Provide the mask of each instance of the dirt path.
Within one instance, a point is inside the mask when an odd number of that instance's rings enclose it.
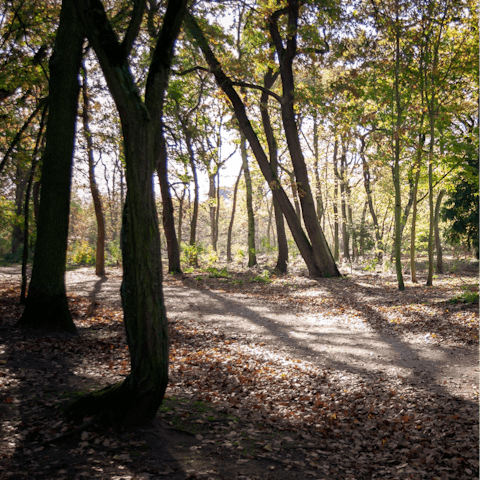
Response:
[[[210,331],[217,330],[250,343],[264,343],[267,350],[310,362],[319,367],[333,369],[367,378],[379,373],[395,377],[401,376],[410,384],[441,393],[472,399],[478,391],[479,355],[477,346],[447,345],[435,340],[429,333],[407,336],[397,334],[393,329],[379,330],[370,324],[368,314],[375,315],[374,311],[369,312],[369,298],[356,293],[365,305],[367,315],[335,314],[310,313],[297,308],[294,301],[287,305],[269,300],[260,287],[258,295],[222,292],[218,285],[210,290],[190,279],[167,276],[164,289],[169,320],[174,322],[177,318],[194,320]],[[91,268],[82,268],[67,272],[67,291],[96,301],[120,304],[121,273],[117,270],[111,270],[108,278],[100,279],[94,275]],[[327,286],[337,286],[334,280],[314,281],[303,279],[306,285],[316,287],[311,292],[312,296],[322,294]],[[3,275],[19,274],[14,267],[1,268],[0,281]],[[343,292],[344,295],[356,295],[353,293]],[[348,291],[348,285],[340,287]]]

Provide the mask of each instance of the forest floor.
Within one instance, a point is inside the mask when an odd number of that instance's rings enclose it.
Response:
[[[478,303],[464,303],[478,293],[478,263],[450,274],[437,276],[432,287],[407,282],[407,290],[399,293],[393,276],[357,271],[340,279],[311,279],[299,273],[275,277],[254,269],[233,273],[213,268],[184,275],[165,275],[164,288],[170,327],[170,382],[163,405],[152,425],[129,433],[85,425],[80,428],[64,421],[61,411],[70,401],[85,392],[120,380],[128,373],[129,365],[119,297],[121,269],[108,268],[107,278],[98,279],[91,268],[78,268],[67,272],[67,291],[79,336],[22,330],[15,326],[23,308],[18,305],[20,276],[19,266],[0,267],[0,478],[10,479],[179,479],[439,479],[478,479],[478,380]]]

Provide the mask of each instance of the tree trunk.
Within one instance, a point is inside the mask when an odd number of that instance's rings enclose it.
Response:
[[[236,208],[237,196],[238,188],[243,171],[243,166],[242,164],[239,174],[235,183],[233,196],[232,209],[231,217],[228,229],[227,238],[227,262],[232,262],[232,253],[231,249],[232,239],[233,226],[234,222]]]
[[[343,257],[350,262],[349,240],[348,221],[347,216],[346,195],[347,197],[346,186],[346,151],[344,141],[346,141],[342,139],[342,154],[340,160],[340,186],[341,202],[342,224]]]
[[[442,201],[445,191],[441,190],[438,194],[435,207],[434,220],[435,245],[436,247],[436,261],[437,259],[436,268],[436,274],[444,274],[443,263],[443,256],[440,236],[439,225],[439,219],[440,209]]]
[[[410,237],[410,257],[411,279],[412,283],[417,283],[416,270],[415,262],[416,238],[416,231],[417,209],[417,196],[418,184],[420,176],[420,169],[419,167],[415,174],[414,196],[413,200],[412,213],[412,221]]]
[[[216,186],[217,184],[216,193],[216,201],[215,222],[215,241],[216,251],[218,247],[219,229],[220,204],[220,168],[217,169],[216,178]]]
[[[400,100],[399,84],[400,66],[400,34],[398,30],[398,10],[397,13],[397,18],[396,35],[395,39],[396,43],[395,58],[395,81],[394,85],[395,93],[395,100],[397,111],[396,126],[394,138],[394,164],[392,169],[395,194],[395,234],[394,243],[395,263],[398,287],[400,291],[405,290],[401,260],[402,230],[401,194],[400,183],[400,133],[402,118],[402,110]]]
[[[83,33],[74,10],[72,0],[63,0],[62,7],[54,51],[50,61],[49,102],[49,111],[46,135],[46,146],[43,159],[41,197],[37,227],[37,236],[31,281],[24,311],[19,321],[20,326],[49,329],[76,333],[76,328],[72,320],[67,301],[64,276],[65,272],[69,217],[71,174],[79,89],[78,77],[82,55]]]
[[[382,263],[384,251],[383,241],[379,226],[378,219],[373,203],[371,181],[371,177],[369,165],[365,155],[365,138],[361,136],[361,147],[360,154],[362,161],[363,170],[364,186],[367,197],[367,201],[370,214],[371,215],[374,228],[375,252],[376,257],[379,263]]]
[[[192,15],[187,13],[185,18],[187,29],[203,53],[206,60],[215,76],[217,83],[230,100],[234,109],[239,125],[248,141],[262,172],[281,208],[289,225],[290,229],[311,276],[339,276],[339,272],[333,275],[323,262],[319,262],[318,255],[316,255],[296,216],[295,211],[270,164],[254,130],[247,116],[244,104],[235,90],[231,79],[225,75],[220,65],[213,54],[201,30]]]
[[[159,181],[161,192],[163,208],[162,215],[163,225],[167,246],[168,257],[169,265],[168,269],[169,273],[181,273],[180,254],[180,250],[175,228],[174,211],[173,204],[168,181],[167,164],[167,154],[165,141],[163,141],[160,148],[159,157],[156,167],[157,174]]]
[[[275,14],[269,17],[268,27],[278,55],[282,85],[281,114],[289,152],[295,172],[296,182],[302,210],[302,216],[312,247],[314,257],[317,265],[323,272],[324,276],[338,277],[340,274],[317,218],[314,199],[311,190],[306,166],[300,142],[297,125],[295,120],[294,99],[295,88],[293,70],[293,61],[297,53],[296,44],[296,38],[300,3],[296,0],[287,3],[286,11],[288,15],[289,35],[286,41],[286,48],[284,48],[277,24],[278,18]],[[278,14],[284,12],[279,10]]]
[[[38,154],[43,137],[43,133],[44,129],[47,111],[47,104],[43,110],[36,141],[35,147],[32,156],[32,163],[29,175],[25,198],[24,209],[24,232],[23,243],[22,266],[21,270],[22,272],[22,276],[20,300],[20,304],[24,305],[26,303],[27,277],[27,270],[29,251],[29,231],[30,209],[29,210],[31,193],[36,168],[38,161]]]
[[[275,268],[278,272],[283,274],[287,272],[288,256],[288,244],[286,236],[284,218],[283,214],[275,195],[272,194],[277,237],[278,251],[277,263]],[[268,146],[270,165],[276,177],[278,174],[278,151],[277,144],[273,130],[268,109],[268,93],[262,92],[260,103],[260,108],[263,126],[267,141]],[[264,84],[265,88],[269,89],[273,86],[278,75],[273,73],[273,69],[269,67],[264,77]]]
[[[190,224],[190,231],[189,246],[195,246],[194,255],[190,257],[190,261],[193,266],[198,267],[198,258],[196,246],[196,234],[198,218],[199,204],[199,193],[198,178],[194,151],[192,145],[192,138],[188,126],[182,123],[186,143],[189,155],[189,162],[192,172],[194,183],[194,199],[192,216]]]
[[[95,177],[95,171],[92,135],[89,125],[89,100],[87,88],[87,71],[84,63],[82,64],[83,78],[82,92],[83,96],[83,110],[82,114],[84,133],[87,149],[89,180],[90,189],[93,201],[97,225],[96,258],[96,275],[101,277],[105,276],[105,223],[102,203],[100,194]]]
[[[428,188],[429,210],[429,223],[428,246],[428,270],[426,286],[433,286],[434,240],[434,226],[435,220],[434,216],[433,181],[433,167],[434,145],[435,132],[434,117],[432,110],[430,110],[430,139],[428,163]]]
[[[248,268],[257,265],[255,239],[255,221],[252,196],[252,184],[248,162],[248,158],[246,146],[246,138],[242,131],[240,131],[241,140],[240,141],[240,146],[246,189],[246,200],[248,223]]]
[[[333,203],[334,225],[334,258],[337,262],[339,258],[339,229],[338,200],[339,182],[339,178],[337,162],[338,148],[338,141],[336,138],[335,140],[333,157],[334,177],[334,188]]]
[[[16,255],[19,251],[22,244],[24,235],[23,228],[21,221],[24,208],[23,203],[26,188],[28,180],[25,171],[17,163],[15,179],[16,183],[15,188],[15,215],[16,217],[12,232],[11,247],[11,251],[12,255]]]
[[[143,424],[153,419],[162,401],[168,381],[168,332],[162,285],[162,273],[159,229],[152,180],[155,165],[165,144],[161,116],[173,53],[174,43],[179,32],[182,18],[186,10],[186,1],[168,3],[148,75],[144,104],[132,77],[127,60],[130,48],[140,27],[145,3],[136,3],[132,15],[132,20],[124,41],[130,40],[131,44],[119,44],[115,33],[111,27],[100,0],[77,0],[76,5],[82,19],[86,34],[97,55],[109,88],[119,111],[123,131],[126,167],[127,193],[123,215],[122,236],[122,248],[124,272],[121,290],[127,340],[131,361],[131,372],[124,381],[81,398],[69,408],[68,413],[72,418],[81,418],[85,415],[98,415],[100,419],[117,427],[134,426]]]
[[[317,114],[315,111],[314,118],[314,129],[313,133],[314,153],[315,164],[314,167],[315,174],[316,194],[316,199],[317,215],[320,223],[321,222],[324,214],[324,210],[322,194],[320,178],[319,165],[319,161],[320,157],[319,152],[319,146],[318,123]]]

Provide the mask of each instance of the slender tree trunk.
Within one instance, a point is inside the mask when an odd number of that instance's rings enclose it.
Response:
[[[215,222],[216,214],[215,216],[216,206],[215,181],[215,176],[213,172],[209,172],[209,206],[210,228],[210,240],[213,250],[216,251],[215,232]]]
[[[184,203],[186,191],[185,187],[185,185],[183,190],[182,195],[179,200],[178,227],[178,232],[177,236],[179,245],[181,245],[182,239],[183,215],[184,217]]]
[[[400,33],[398,30],[398,10],[397,12],[396,35],[395,39],[396,43],[395,58],[395,82],[394,86],[395,92],[395,100],[397,111],[396,125],[394,143],[394,165],[392,169],[395,194],[395,236],[394,241],[395,263],[398,287],[400,291],[405,290],[401,260],[402,230],[401,194],[400,183],[400,132],[402,120],[402,111],[400,99],[399,85],[400,79]]]
[[[102,203],[100,194],[95,177],[95,170],[92,135],[89,124],[89,100],[87,88],[87,71],[84,63],[82,64],[83,78],[82,92],[83,96],[83,110],[82,114],[84,133],[87,149],[89,180],[90,189],[93,201],[97,225],[96,258],[96,275],[101,277],[105,276],[105,222]]]
[[[242,131],[240,131],[241,140],[240,141],[240,147],[243,167],[246,190],[246,199],[248,223],[248,268],[257,265],[255,239],[255,220],[253,207],[252,190],[252,184],[248,162],[248,158],[246,146],[246,138]]]
[[[24,234],[21,220],[24,208],[23,203],[26,186],[28,181],[26,173],[21,166],[17,164],[16,171],[15,200],[15,209],[16,221],[13,227],[11,243],[11,252],[14,256],[19,251],[23,241]]]
[[[45,125],[47,110],[47,105],[45,105],[42,114],[34,150],[32,156],[32,163],[29,175],[25,198],[24,209],[24,233],[23,242],[22,265],[22,276],[20,300],[20,304],[24,305],[26,303],[27,277],[27,270],[29,251],[29,234],[30,206],[30,200],[36,167],[38,162],[38,155],[43,138],[43,133]]]
[[[436,261],[437,259],[436,268],[436,274],[444,274],[443,263],[443,255],[439,227],[439,219],[440,209],[443,198],[445,191],[441,190],[438,194],[435,207],[434,220],[435,245],[436,247]]]
[[[346,195],[347,197],[346,186],[346,157],[345,140],[342,140],[342,154],[340,160],[340,185],[341,203],[342,225],[343,254],[344,258],[350,262],[349,240],[348,221],[347,216]]]
[[[129,50],[140,27],[145,3],[136,3],[132,15],[132,20],[123,44],[119,44],[100,0],[76,0],[77,10],[81,15],[86,35],[95,51],[121,119],[124,140],[127,184],[128,188],[123,215],[122,236],[122,248],[124,272],[121,290],[127,341],[131,360],[131,371],[123,382],[80,398],[67,411],[72,418],[81,418],[86,415],[98,415],[100,419],[119,427],[135,426],[149,422],[153,419],[162,401],[168,381],[168,332],[162,285],[162,274],[160,240],[152,177],[161,149],[166,145],[163,137],[162,112],[175,41],[180,29],[182,18],[186,10],[186,1],[168,3],[147,79],[145,103],[141,98],[130,72],[128,61]]]
[[[232,210],[231,217],[228,229],[227,238],[227,262],[232,262],[232,253],[231,249],[232,243],[232,235],[235,215],[237,198],[238,187],[242,176],[243,170],[243,166],[242,164],[239,174],[235,183],[233,195]]]
[[[277,261],[275,269],[279,272],[283,274],[287,272],[288,256],[288,244],[286,236],[284,218],[283,214],[275,195],[272,195],[275,218],[276,230],[277,235],[278,253]],[[273,130],[268,109],[268,93],[262,92],[260,103],[260,107],[263,126],[267,141],[268,146],[270,165],[276,177],[278,174],[278,151],[276,139]],[[264,84],[265,88],[269,89],[273,86],[278,75],[273,74],[273,69],[269,67],[264,77]]]
[[[219,227],[220,209],[221,205],[220,200],[220,168],[218,168],[216,176],[217,182],[216,181],[217,186],[216,191],[216,202],[215,223],[215,244],[218,248],[219,231]]]
[[[326,276],[340,276],[338,269],[317,218],[315,204],[310,186],[307,169],[300,142],[295,116],[294,104],[295,100],[294,96],[295,88],[293,69],[293,61],[297,52],[296,38],[300,3],[296,0],[292,0],[285,9],[288,15],[289,33],[285,47],[278,28],[278,16],[274,15],[270,16],[268,26],[272,40],[275,46],[279,60],[280,74],[282,82],[282,90],[281,113],[288,148],[294,169],[304,222],[312,247],[315,260],[320,269],[324,271]],[[280,15],[284,10],[278,12]]]
[[[337,262],[339,258],[339,227],[338,202],[339,180],[338,168],[337,164],[338,146],[338,142],[336,138],[335,140],[333,157],[334,177],[334,191],[333,202],[334,224],[334,257]]]
[[[267,232],[267,242],[270,247],[271,244],[271,236],[270,234],[272,222],[273,204],[273,200],[271,204],[268,208],[268,213]]]
[[[411,279],[412,283],[417,283],[415,260],[416,252],[416,231],[417,209],[417,196],[418,184],[420,176],[420,168],[418,168],[415,174],[414,196],[413,200],[412,213],[412,221],[410,239],[410,259],[411,275]]]
[[[195,158],[190,131],[187,125],[183,125],[183,129],[186,143],[189,155],[189,162],[192,172],[194,183],[194,195],[193,210],[190,225],[190,231],[189,246],[196,246],[196,235],[198,218],[199,204],[199,191],[198,178]],[[191,264],[196,267],[198,267],[198,257],[196,248],[195,248],[193,257],[191,257]]]
[[[163,140],[159,154],[159,159],[157,163],[156,169],[161,191],[163,210],[162,215],[163,225],[167,246],[168,257],[169,265],[168,269],[169,273],[181,273],[180,256],[180,249],[175,228],[174,211],[173,204],[168,181],[167,156],[165,141]]]
[[[68,307],[65,285],[65,273],[70,201],[70,188],[79,88],[78,77],[82,55],[83,33],[74,10],[72,0],[64,0],[53,54],[50,61],[49,102],[49,111],[46,135],[46,146],[43,159],[41,200],[38,215],[37,236],[31,281],[24,311],[19,321],[20,325],[26,327],[41,328],[77,333]]]
[[[428,246],[428,270],[426,286],[433,286],[434,255],[434,225],[435,221],[434,214],[433,181],[433,158],[434,154],[435,122],[433,113],[430,110],[430,139],[428,163],[428,183],[429,187],[428,191],[429,207],[429,223]]]
[[[315,164],[314,167],[315,174],[316,194],[316,199],[317,215],[320,223],[321,222],[324,214],[324,209],[320,179],[319,164],[320,157],[319,152],[319,144],[318,125],[318,121],[317,114],[315,111],[314,118],[314,129],[313,133],[314,153]]]

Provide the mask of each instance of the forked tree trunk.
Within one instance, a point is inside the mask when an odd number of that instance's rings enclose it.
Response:
[[[275,218],[276,231],[277,235],[278,255],[275,270],[283,274],[287,272],[288,258],[288,244],[286,236],[284,217],[277,199],[272,195]],[[268,109],[268,93],[262,92],[260,103],[260,107],[263,126],[267,141],[269,154],[270,165],[275,175],[278,175],[278,150],[276,140],[272,126]],[[264,86],[268,89],[272,88],[278,75],[273,73],[273,69],[269,67],[264,77]]]
[[[276,12],[269,17],[268,27],[278,55],[282,88],[281,116],[290,155],[295,173],[296,181],[302,212],[302,217],[311,243],[313,255],[318,268],[323,272],[323,276],[338,277],[340,273],[325,238],[316,214],[315,203],[310,186],[307,169],[301,145],[295,117],[294,102],[295,85],[293,71],[293,62],[297,52],[296,40],[300,2],[293,0],[288,3],[286,8]],[[288,15],[289,34],[285,42],[286,48],[278,27],[278,18],[285,13]]]
[[[19,321],[19,326],[67,331],[76,334],[76,328],[72,320],[67,301],[64,277],[65,273],[69,216],[71,174],[79,89],[78,77],[82,55],[83,33],[75,13],[72,0],[63,0],[59,25],[53,54],[50,61],[49,102],[49,111],[46,135],[46,146],[43,159],[41,197],[37,226],[37,236],[31,281],[24,311]]]
[[[141,98],[131,75],[127,60],[129,51],[140,26],[145,4],[135,4],[131,24],[126,38],[130,40],[130,45],[120,45],[106,15],[100,0],[76,0],[77,9],[81,16],[86,34],[97,55],[109,88],[119,111],[124,138],[127,186],[128,190],[123,214],[122,237],[122,248],[124,272],[121,290],[124,322],[131,361],[131,372],[124,381],[78,399],[67,412],[72,418],[81,418],[86,415],[97,415],[100,419],[117,427],[134,426],[145,423],[153,419],[162,401],[168,381],[168,332],[162,285],[162,272],[159,233],[152,178],[159,151],[159,136],[163,137],[161,118],[155,114],[162,112],[169,71],[173,55],[173,48],[186,7],[186,1],[168,3],[147,79],[145,104]]]
[[[300,224],[289,199],[279,182],[276,174],[272,169],[269,161],[247,116],[244,104],[235,90],[231,79],[225,75],[209,46],[200,28],[192,15],[187,13],[185,17],[187,29],[203,53],[206,60],[215,76],[217,83],[228,97],[232,104],[240,127],[245,135],[256,158],[263,175],[268,183],[284,214],[296,243],[311,275],[316,276],[340,276],[336,264],[333,271],[329,267],[331,263],[320,258],[322,252],[315,252]]]

